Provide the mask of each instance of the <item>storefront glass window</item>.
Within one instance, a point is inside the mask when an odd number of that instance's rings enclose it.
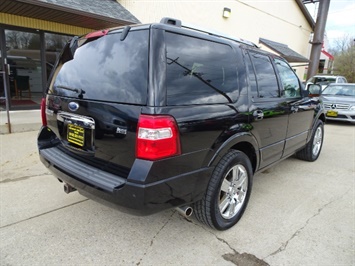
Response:
[[[43,90],[42,83],[42,71],[40,51],[40,37],[39,33],[35,33],[13,30],[5,30],[6,52],[7,58],[7,62],[10,66],[9,80],[11,103],[11,107],[15,107],[20,106],[25,107],[38,105],[38,99],[40,99]]]
[[[36,32],[30,32],[25,30],[16,30],[4,29],[5,47],[0,47],[2,63],[0,65],[2,71],[5,62],[9,65],[10,73],[5,78],[8,95],[10,102],[10,109],[14,110],[25,109],[38,109],[41,99],[46,88],[46,79],[48,80],[56,60],[60,53],[66,42],[70,40],[73,36],[51,33],[45,33],[40,31]],[[0,75],[0,96],[4,97],[4,80],[2,75]],[[5,101],[0,99],[0,111],[5,109]],[[41,36],[44,37],[44,48],[41,42]],[[45,62],[42,62],[41,58],[45,58]]]

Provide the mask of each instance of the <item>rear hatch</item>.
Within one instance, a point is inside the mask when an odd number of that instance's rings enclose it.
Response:
[[[137,125],[142,106],[147,105],[148,68],[149,29],[141,27],[131,29],[127,26],[125,29],[107,30],[89,34],[81,38],[75,38],[65,47],[54,71],[47,94],[46,103],[46,113],[47,125],[56,136],[57,146],[60,150],[78,160],[104,171],[126,177],[135,159],[135,146]]]

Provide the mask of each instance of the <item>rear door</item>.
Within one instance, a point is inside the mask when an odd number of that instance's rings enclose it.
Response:
[[[255,51],[248,51],[245,55],[246,62],[248,67],[250,90],[251,94],[249,111],[252,115],[253,119],[252,124],[253,127],[252,132],[258,141],[260,149],[260,158],[261,158],[259,167],[262,168],[278,160],[282,157],[285,140],[287,134],[288,114],[288,106],[285,101],[281,96],[278,80],[274,68],[274,66],[269,56]]]

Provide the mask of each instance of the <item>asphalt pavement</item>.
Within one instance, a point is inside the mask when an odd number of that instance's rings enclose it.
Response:
[[[63,193],[63,185],[56,180],[40,162],[36,146],[37,131],[24,132],[0,135],[0,265],[187,265],[355,265],[355,126],[350,124],[330,123],[325,125],[325,138],[322,152],[318,160],[313,163],[301,161],[292,157],[254,177],[254,186],[247,210],[238,224],[231,229],[221,232],[213,230],[201,224],[193,218],[187,219],[178,214],[176,210],[169,210],[150,216],[138,217],[123,213],[87,199],[76,192],[69,194]]]

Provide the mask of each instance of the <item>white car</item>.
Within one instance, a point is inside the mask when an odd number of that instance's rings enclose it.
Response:
[[[329,84],[334,83],[348,83],[346,78],[342,76],[326,75],[316,75],[314,76],[308,80],[307,81],[306,86],[308,86],[310,84],[317,84],[321,86],[323,91]]]

